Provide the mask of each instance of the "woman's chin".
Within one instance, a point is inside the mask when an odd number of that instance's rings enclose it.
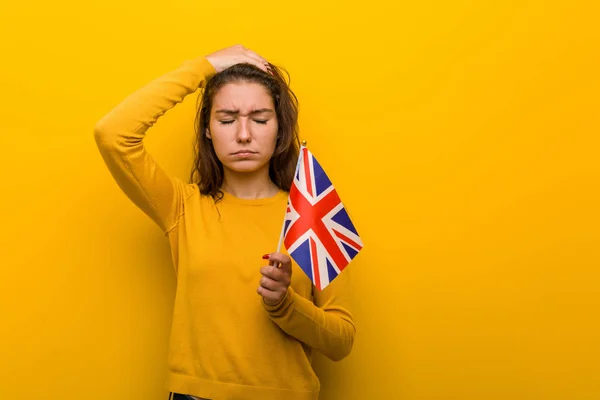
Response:
[[[231,170],[232,172],[241,173],[250,173],[255,172],[259,170],[265,166],[254,160],[242,160],[244,161],[239,161],[231,163],[225,165],[227,169]]]

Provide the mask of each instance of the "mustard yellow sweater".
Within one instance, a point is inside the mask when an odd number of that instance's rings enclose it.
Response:
[[[353,345],[355,328],[350,309],[348,270],[343,271],[325,290],[318,292],[297,264],[293,263],[292,284],[283,301],[277,306],[267,306],[256,292],[261,275],[259,269],[266,264],[261,255],[275,251],[286,208],[287,192],[281,190],[275,197],[252,200],[238,198],[228,194],[216,206],[211,197],[200,195],[197,184],[190,184],[167,174],[144,148],[143,140],[147,130],[167,111],[200,88],[215,71],[205,57],[199,57],[184,62],[176,69],[152,81],[125,99],[95,125],[94,136],[102,157],[121,190],[162,229],[169,240],[177,279],[177,285],[170,339],[166,387],[169,391],[216,400],[276,400],[317,400],[321,385],[311,366],[313,349],[334,360],[340,360],[348,355]]]

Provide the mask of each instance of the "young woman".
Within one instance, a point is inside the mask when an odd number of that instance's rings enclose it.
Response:
[[[167,388],[174,399],[249,400],[317,400],[321,385],[311,366],[313,349],[333,360],[340,360],[349,354],[354,343],[355,328],[350,309],[346,274],[341,274],[324,291],[316,291],[310,280],[285,252],[270,252],[278,241],[299,151],[297,128],[298,111],[296,98],[279,70],[253,51],[238,45],[184,62],[176,69],[154,80],[126,98],[95,125],[94,136],[103,159],[122,191],[163,230],[169,241],[177,277],[177,285],[168,357]],[[144,148],[143,139],[148,129],[166,112],[198,89],[203,91],[196,121],[195,159],[190,184],[167,174]]]

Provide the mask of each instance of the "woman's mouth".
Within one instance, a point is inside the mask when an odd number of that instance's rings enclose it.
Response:
[[[256,154],[256,152],[248,150],[241,150],[231,154],[238,157],[250,156],[254,154]]]

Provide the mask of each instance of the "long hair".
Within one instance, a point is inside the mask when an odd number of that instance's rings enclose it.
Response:
[[[278,125],[278,136],[275,149],[269,163],[269,177],[279,188],[289,192],[293,180],[299,153],[298,122],[298,100],[289,87],[289,74],[284,70],[270,64],[273,75],[268,74],[252,64],[246,63],[238,63],[210,77],[198,99],[198,103],[195,126],[194,160],[190,176],[191,183],[196,183],[203,195],[209,195],[217,202],[222,199],[224,193],[221,189],[224,178],[224,172],[222,163],[217,157],[211,140],[206,137],[206,132],[209,125],[214,96],[225,84],[241,82],[256,83],[265,87],[273,99]],[[283,77],[282,70],[286,72],[288,77],[287,82]]]

